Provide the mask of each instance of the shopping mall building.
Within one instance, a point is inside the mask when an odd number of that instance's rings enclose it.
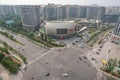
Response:
[[[49,36],[56,39],[63,39],[71,37],[75,35],[78,29],[78,28],[77,24],[73,21],[51,21],[49,22],[45,22],[45,24],[41,26],[40,30],[40,34]]]

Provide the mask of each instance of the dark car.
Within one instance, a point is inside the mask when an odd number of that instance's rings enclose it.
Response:
[[[46,73],[45,76],[49,76],[50,74],[51,73]]]

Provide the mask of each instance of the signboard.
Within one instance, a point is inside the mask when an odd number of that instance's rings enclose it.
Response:
[[[44,27],[41,27],[40,30],[41,33],[45,33],[46,32]]]
[[[57,34],[67,34],[67,29],[57,29]]]

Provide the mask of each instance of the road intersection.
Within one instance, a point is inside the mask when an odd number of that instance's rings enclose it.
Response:
[[[0,34],[0,38],[6,42],[11,46],[18,51],[27,58],[28,65],[27,63],[26,68],[26,70],[22,71],[24,70],[19,71],[17,75],[15,76],[10,77],[10,80],[80,80],[78,79],[85,80],[95,80],[97,72],[93,66],[91,64],[88,59],[80,60],[79,59],[80,56],[85,55],[84,51],[77,49],[73,47],[72,48],[72,43],[69,44],[71,44],[70,47],[60,48],[54,48],[50,49],[42,47],[33,43],[25,37],[18,34],[15,34],[11,33],[11,35],[13,35],[15,39],[19,41],[24,44],[26,45],[24,46],[19,44],[12,41],[4,36]],[[67,77],[61,76],[66,73],[69,76]],[[49,72],[49,77],[45,76],[45,74],[48,74]]]

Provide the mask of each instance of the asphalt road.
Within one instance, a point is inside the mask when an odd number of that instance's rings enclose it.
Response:
[[[23,37],[20,35],[12,34],[16,40],[17,40],[23,44],[25,44],[25,46],[24,46],[13,41],[8,38],[7,38],[4,36],[0,34],[0,38],[1,40],[6,42],[8,45],[12,46],[15,50],[19,51],[22,55],[26,56],[26,57],[28,61],[28,62],[34,59],[48,51],[50,49],[47,49],[33,43],[24,37]]]
[[[0,39],[6,42],[11,46],[22,54],[27,57],[28,63],[27,68],[25,72],[23,72],[23,75],[21,80],[95,80],[95,79],[97,72],[94,67],[93,67],[89,61],[90,60],[84,59],[80,60],[79,57],[81,57],[84,53],[81,51],[77,49],[73,48],[69,48],[63,49],[60,51],[59,51],[56,49],[51,50],[37,45],[33,43],[24,37],[20,35],[12,34],[14,37],[16,39],[22,43],[26,45],[24,46],[13,41],[0,34]],[[68,74],[68,77],[63,77],[63,74],[66,73]],[[48,73],[51,74],[48,76],[44,76]]]
[[[54,50],[52,51],[48,54],[39,59],[35,62],[32,64],[27,66],[27,70],[23,73],[23,77],[22,80],[91,80],[95,80],[96,75],[96,71],[94,67],[90,64],[90,62],[86,59],[79,60],[79,56],[80,58],[84,53],[79,50],[72,48],[69,48],[65,49],[60,50],[62,51]],[[61,76],[65,73],[69,74],[68,75],[68,77],[65,77]],[[48,73],[50,73],[49,77],[44,75]],[[33,79],[32,78],[33,76]]]

